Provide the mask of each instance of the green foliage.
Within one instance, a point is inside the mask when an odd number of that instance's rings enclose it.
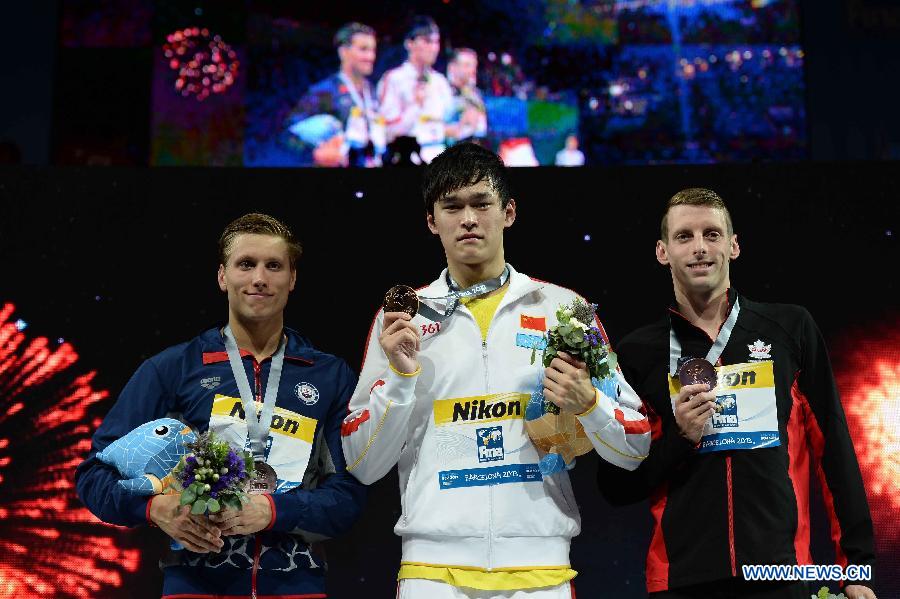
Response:
[[[547,368],[562,350],[577,359],[585,362],[592,378],[601,379],[611,376],[616,366],[615,356],[604,342],[601,333],[594,323],[594,305],[588,304],[577,297],[571,304],[561,306],[556,312],[558,324],[549,330],[546,337],[547,345],[543,353],[543,365]],[[536,346],[532,353],[532,364],[536,351]]]
[[[242,499],[237,496],[225,496],[222,501],[227,509],[238,510],[242,509]]]
[[[174,477],[181,485],[180,505],[191,505],[191,514],[217,513],[225,507],[239,509],[250,500],[245,491],[254,471],[253,458],[248,452],[233,449],[227,442],[220,439],[210,430],[198,436],[196,442],[185,444],[191,453],[183,457],[173,470]]]
[[[180,498],[180,505],[184,505],[191,504],[197,499],[197,493],[196,486],[197,485],[193,484],[188,487],[182,491]]]
[[[207,500],[202,498],[198,498],[193,502],[191,510],[191,514],[198,515],[204,514],[207,509]]]
[[[831,593],[828,587],[822,586],[816,595],[811,596],[811,599],[847,599],[847,597],[842,593],[835,595]]]

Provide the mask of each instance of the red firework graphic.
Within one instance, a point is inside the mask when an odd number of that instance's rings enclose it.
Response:
[[[124,575],[137,571],[140,560],[139,549],[129,548],[123,529],[101,523],[83,507],[76,495],[74,483],[74,469],[89,452],[91,435],[100,420],[89,416],[88,407],[108,397],[108,391],[95,389],[91,384],[97,372],[78,373],[74,368],[79,356],[68,342],[53,343],[44,337],[27,338],[24,321],[11,322],[14,305],[7,303],[0,308],[0,597],[87,597],[110,596],[113,588],[122,586]]]
[[[203,101],[212,94],[224,93],[234,82],[238,74],[239,64],[236,52],[218,35],[211,35],[207,28],[193,27],[175,31],[167,36],[167,41],[163,48],[163,53],[169,61],[169,67],[178,73],[175,83],[175,91],[186,97],[192,95],[199,101]]]
[[[869,500],[880,558],[900,551],[900,520],[896,517],[900,509],[900,384],[900,320],[894,320],[893,325],[881,323],[876,331],[871,330],[847,337],[834,354],[837,380]],[[889,561],[897,559],[894,555]]]

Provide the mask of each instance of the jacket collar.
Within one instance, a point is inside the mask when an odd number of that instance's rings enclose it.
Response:
[[[498,307],[498,311],[505,305],[514,302],[528,294],[543,288],[544,283],[533,279],[515,270],[512,265],[507,264],[510,271],[509,285],[506,293],[501,303]],[[450,291],[447,281],[448,277],[448,268],[444,268],[438,278],[430,284],[418,291],[421,297],[440,297],[448,295]],[[446,306],[446,301],[435,301],[428,303]]]
[[[402,64],[400,68],[404,70],[408,74],[414,77],[418,77],[419,71],[408,59]],[[436,71],[431,67],[427,67],[425,71],[425,76],[431,77]]]
[[[674,296],[672,296],[667,312],[667,318],[677,333],[680,333],[686,330],[698,331],[707,339],[709,335],[691,323],[678,309]],[[745,302],[744,298],[740,296],[735,288],[731,287],[726,291],[728,303],[728,309],[723,320],[719,325],[720,330],[739,296],[741,298],[742,307]]]
[[[229,361],[221,331],[223,327],[216,327],[206,331],[200,335],[200,341],[203,364],[210,364],[225,361]],[[295,330],[285,327],[284,332],[287,338],[287,344],[285,348],[285,359],[299,362],[310,365],[314,364],[312,357],[313,348],[309,341]],[[240,353],[242,357],[251,356],[250,352],[242,349]]]

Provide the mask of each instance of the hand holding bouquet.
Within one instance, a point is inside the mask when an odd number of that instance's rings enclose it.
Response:
[[[609,345],[604,342],[601,331],[594,325],[596,304],[588,304],[577,297],[570,305],[563,305],[556,312],[558,324],[549,330],[542,360],[544,367],[548,367],[554,358],[561,352],[565,352],[586,364],[591,377],[595,384],[609,378],[616,367],[616,355],[610,351]],[[535,361],[537,347],[532,350],[532,363]]]
[[[541,361],[546,369],[562,351],[585,363],[590,375],[592,384],[612,397],[616,397],[616,385],[613,375],[616,365],[615,356],[604,342],[601,332],[594,324],[596,306],[577,298],[571,304],[561,306],[556,310],[557,324],[548,331]],[[535,390],[532,394],[525,411],[525,424],[528,434],[539,450],[545,453],[538,465],[545,476],[573,466],[575,457],[591,450],[592,446],[575,414],[562,411],[544,396],[544,371],[542,370]],[[535,360],[538,347],[534,346],[532,353],[532,365]]]
[[[218,439],[211,430],[199,435],[196,441],[185,445],[191,451],[182,458],[173,471],[173,475],[177,482],[176,489],[180,486],[180,505],[191,505],[191,513],[196,515],[220,512],[223,506],[238,510],[248,501],[247,488],[254,471],[253,458],[245,451],[236,451],[226,442]]]

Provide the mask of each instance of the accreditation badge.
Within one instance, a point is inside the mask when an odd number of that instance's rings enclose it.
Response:
[[[383,116],[377,115],[370,119],[369,128],[369,137],[374,147],[375,153],[379,155],[383,154],[386,150],[387,143],[386,138],[386,122]]]
[[[699,453],[728,450],[749,450],[779,446],[780,440],[774,378],[774,366],[772,361],[736,364],[715,367],[717,383],[713,390],[716,395],[715,409],[705,426],[698,450]],[[675,377],[669,377],[670,399],[674,403],[682,383]]]
[[[255,481],[259,486],[259,492],[281,493],[300,486],[311,456],[317,420],[313,419],[275,405],[268,436],[265,442],[264,459],[255,461],[259,481]],[[219,394],[215,394],[210,419],[209,429],[233,446],[249,448],[248,428],[241,399]]]
[[[367,122],[362,110],[355,105],[350,111],[345,130],[345,139],[351,148],[364,148],[368,143]]]

